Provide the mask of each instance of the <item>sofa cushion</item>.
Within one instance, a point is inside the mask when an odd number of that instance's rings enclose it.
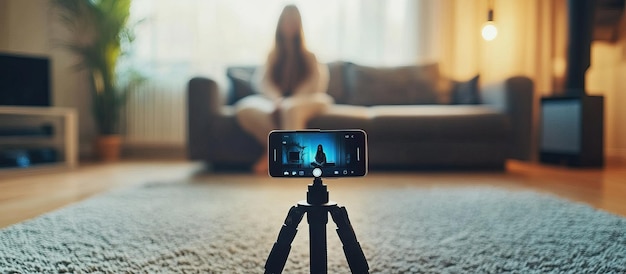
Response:
[[[423,104],[437,104],[437,90],[439,83],[439,73],[437,64],[432,64],[416,66],[393,67],[387,68],[376,68],[352,64],[346,67],[346,88],[349,94],[347,101],[348,104],[367,106],[378,105],[400,105]]]
[[[401,140],[410,140],[416,142],[428,141],[445,142],[453,141],[458,142],[504,142],[510,137],[511,124],[507,115],[491,108],[483,106],[453,105],[388,106],[377,106],[371,107],[344,105],[333,105],[328,110],[309,121],[308,126],[312,128],[331,129],[359,128],[365,130],[373,142],[385,142]]]
[[[371,112],[369,107],[358,106],[338,104],[334,104],[322,113],[309,120],[307,125],[309,128],[328,129],[343,129],[352,128],[368,130],[370,125]]]
[[[511,125],[508,116],[491,108],[482,106],[446,105],[436,105],[432,106],[378,106],[370,108],[372,120],[371,128],[373,129],[371,139],[408,139],[418,141],[424,140],[457,141],[467,142],[478,141],[501,141],[509,138]]]
[[[230,84],[230,88],[227,97],[227,104],[231,105],[243,98],[256,92],[252,84],[253,77],[257,66],[245,66],[243,67],[231,67],[227,68],[226,76],[229,80]]]
[[[339,104],[342,104],[346,102],[345,81],[345,74],[346,62],[340,61],[328,63],[329,77],[329,81],[328,86],[327,93],[334,98],[335,102]]]
[[[481,103],[478,84],[479,79],[479,75],[477,75],[471,79],[467,81],[452,81],[451,98],[451,104],[479,104]]]

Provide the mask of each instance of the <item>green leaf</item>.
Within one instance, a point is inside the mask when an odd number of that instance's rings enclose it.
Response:
[[[122,44],[132,43],[134,36],[133,28],[128,26],[128,21],[130,14],[131,0],[52,0],[53,5],[56,9],[61,22],[74,36],[59,45],[80,57],[80,61],[74,68],[87,68],[90,72],[90,83],[92,90],[93,114],[101,134],[117,133],[121,110],[125,104],[133,87],[140,83],[139,78],[131,78],[120,85],[116,71],[119,58],[124,55]],[[96,81],[101,90],[96,92]],[[96,80],[95,72],[99,75]]]

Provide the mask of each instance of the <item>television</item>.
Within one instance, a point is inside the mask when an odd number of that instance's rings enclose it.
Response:
[[[0,53],[0,106],[51,106],[50,89],[50,63],[49,58]]]
[[[541,109],[542,116],[541,125],[541,139],[540,146],[543,151],[557,153],[576,154],[580,153],[581,149],[582,115],[582,101],[576,98],[571,99],[553,100],[544,100]]]
[[[289,152],[289,161],[293,163],[298,163],[300,160],[300,152]]]
[[[541,136],[539,144],[540,152],[540,160],[545,163],[564,164],[570,166],[598,167],[604,165],[604,122],[603,118],[604,112],[604,98],[600,96],[590,96],[586,95],[581,97],[546,97],[541,99],[541,122],[540,126]]]

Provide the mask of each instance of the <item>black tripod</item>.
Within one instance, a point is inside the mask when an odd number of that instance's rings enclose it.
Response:
[[[327,273],[327,254],[326,225],[328,221],[328,213],[330,213],[333,220],[337,226],[336,230],[341,241],[348,264],[352,273],[368,273],[369,267],[367,261],[348,218],[347,210],[343,207],[338,206],[335,202],[329,201],[329,194],[327,190],[327,186],[323,184],[321,178],[316,177],[312,185],[308,185],[307,200],[301,201],[290,209],[288,214],[265,264],[265,274],[282,273],[284,267],[297,231],[297,227],[306,212],[309,226],[310,248],[310,274]]]

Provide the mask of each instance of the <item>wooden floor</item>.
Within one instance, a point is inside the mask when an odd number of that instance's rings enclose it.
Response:
[[[161,161],[127,161],[113,164],[86,164],[75,170],[44,174],[15,176],[0,178],[0,228],[23,221],[112,189],[156,181],[175,182],[192,180],[229,182],[238,183],[244,182],[251,183],[275,180],[274,179],[246,174],[200,174],[201,165],[182,161],[165,162]],[[507,172],[372,172],[367,177],[356,179],[341,179],[347,181],[358,181],[358,185],[362,187],[374,186],[378,187],[411,186],[417,187],[494,186],[517,190],[530,190],[554,194],[567,199],[585,203],[597,208],[626,217],[626,164],[614,163],[602,169],[573,169],[512,161],[507,164]]]

